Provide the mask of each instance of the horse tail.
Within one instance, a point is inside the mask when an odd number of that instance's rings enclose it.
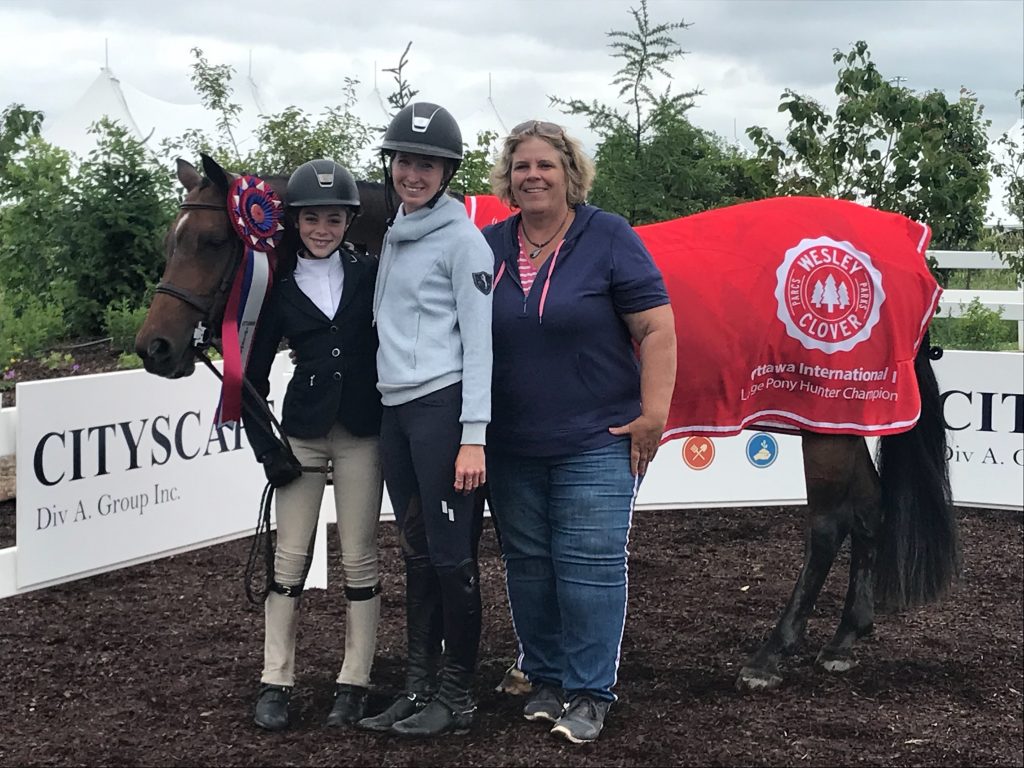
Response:
[[[931,364],[932,350],[926,333],[915,359],[915,370],[921,401],[921,412],[917,424],[909,431],[880,438],[877,450],[883,516],[879,538],[875,583],[876,600],[881,607],[900,610],[936,600],[944,594],[960,571],[959,537],[949,478],[946,432],[939,389]],[[935,349],[936,360],[942,351]]]

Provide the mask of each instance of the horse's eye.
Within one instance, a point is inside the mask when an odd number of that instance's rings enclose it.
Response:
[[[220,249],[224,248],[230,244],[231,240],[230,236],[226,235],[204,235],[199,238],[199,243],[201,248]]]

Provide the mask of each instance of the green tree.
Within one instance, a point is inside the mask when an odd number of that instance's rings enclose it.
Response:
[[[687,29],[690,25],[682,21],[651,25],[647,9],[647,0],[642,0],[640,9],[630,8],[636,26],[636,30],[626,31],[614,30],[605,34],[612,40],[607,46],[613,50],[612,56],[625,62],[615,74],[612,85],[619,86],[618,96],[624,99],[626,109],[621,109],[595,101],[588,103],[581,100],[550,97],[551,103],[568,113],[587,117],[591,128],[602,136],[630,132],[632,153],[638,157],[655,128],[654,123],[660,107],[681,115],[693,105],[693,98],[702,93],[698,90],[672,95],[668,86],[663,94],[655,94],[652,82],[658,73],[671,80],[666,66],[686,55],[671,36],[674,31]]]
[[[104,119],[91,128],[98,138],[96,147],[80,165],[71,185],[70,204],[72,214],[66,223],[65,236],[69,247],[62,252],[61,272],[70,278],[75,288],[76,300],[67,310],[74,328],[80,333],[95,333],[102,330],[103,313],[108,305],[123,299],[138,307],[144,299],[146,292],[158,278],[163,259],[163,240],[176,209],[170,175],[152,160],[142,142],[134,138],[124,126]]]
[[[262,115],[255,131],[256,147],[243,155],[234,136],[241,113],[241,106],[232,100],[233,90],[231,85],[234,69],[228,65],[210,65],[200,48],[192,51],[195,57],[190,78],[205,107],[217,114],[217,133],[211,136],[198,129],[190,130],[178,138],[164,142],[161,153],[169,159],[183,155],[189,156],[197,163],[201,152],[215,157],[231,170],[268,174],[286,174],[303,162],[320,157],[330,158],[353,170],[357,168],[360,154],[370,142],[372,129],[352,111],[357,99],[355,92],[359,80],[345,77],[342,92],[342,103],[326,109],[318,115],[313,115],[293,105],[276,114]]]
[[[692,125],[686,116],[700,90],[672,94],[670,83],[661,93],[654,90],[656,76],[672,79],[668,66],[686,55],[671,35],[690,26],[683,21],[652,24],[645,0],[638,7],[629,9],[635,24],[635,30],[608,32],[612,57],[624,61],[611,83],[617,87],[622,106],[551,97],[551,103],[569,114],[582,115],[600,139],[594,156],[598,172],[590,199],[597,205],[622,214],[634,225],[663,220],[766,195],[768,190],[755,160],[747,158],[719,138]]]
[[[755,160],[747,157],[715,135],[694,126],[669,105],[661,104],[652,110],[652,131],[642,144],[639,154],[634,152],[633,136],[625,131],[614,131],[606,136],[595,153],[598,174],[591,197],[593,203],[603,208],[621,213],[634,224],[668,220],[710,209],[767,196],[770,192]]]
[[[404,70],[408,63],[408,54],[412,44],[410,40],[400,57],[397,66],[390,68],[386,68],[382,71],[392,74],[395,81],[395,89],[386,99],[392,108],[392,116],[412,101],[419,91],[411,87],[405,77]]]
[[[821,105],[788,89],[782,95],[778,110],[789,115],[788,130],[782,142],[757,125],[746,132],[767,164],[779,195],[815,195],[857,200],[881,209],[895,211],[929,224],[933,232],[933,247],[955,249],[972,247],[982,234],[984,206],[988,192],[987,120],[982,119],[982,108],[972,93],[962,88],[959,100],[951,102],[939,91],[920,94],[886,80],[872,62],[867,43],[860,41],[846,54],[836,50],[832,61],[840,67],[835,91],[839,98],[834,115]]]
[[[222,143],[226,143],[233,151],[231,158],[241,164],[242,160],[234,134],[242,109],[238,103],[231,101],[233,93],[230,82],[235,72],[234,68],[227,64],[215,65],[209,64],[200,48],[194,47],[191,51],[196,60],[193,66],[190,76],[191,81],[204,106],[217,114],[217,126]],[[227,152],[218,152],[223,157],[228,157]]]
[[[23,104],[13,103],[0,112],[0,178],[1,180],[9,162],[23,149],[28,139],[39,136],[43,118],[42,112],[25,108]]]
[[[68,152],[49,144],[37,135],[25,139],[21,149],[9,156],[0,173],[0,288],[5,289],[5,302],[18,311],[30,298],[50,295],[58,285],[67,286],[67,279],[60,271],[68,248],[68,225],[73,215],[68,181],[71,174],[71,158]]]
[[[291,106],[277,114],[265,117],[256,130],[258,149],[249,156],[246,167],[258,169],[264,172],[288,173],[302,163],[315,158],[330,158],[350,169],[355,169],[359,162],[359,153],[371,142],[371,128],[351,111],[357,101],[355,89],[358,80],[346,77],[344,81],[342,105],[325,109],[317,120],[297,107]]]
[[[479,195],[491,193],[489,177],[490,170],[496,159],[496,142],[498,138],[498,133],[491,131],[482,131],[477,134],[475,147],[471,148],[464,142],[464,153],[462,162],[458,171],[452,180],[450,187],[453,191],[466,195]]]
[[[1008,132],[999,137],[998,143],[1005,153],[1005,159],[994,163],[992,169],[994,174],[1006,179],[1007,185],[1004,201],[1008,212],[1017,220],[1018,224],[1024,224],[1024,142],[1019,135],[1014,137]],[[993,238],[994,246],[999,252],[1004,262],[1015,274],[1019,285],[1024,284],[1024,231],[1018,228],[1001,225]],[[1024,86],[1015,93],[1024,114]]]

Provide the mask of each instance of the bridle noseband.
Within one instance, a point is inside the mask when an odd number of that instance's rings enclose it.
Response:
[[[189,290],[176,285],[168,281],[162,280],[155,286],[154,293],[169,295],[181,301],[199,312],[203,316],[197,323],[193,332],[193,346],[202,351],[212,346],[214,320],[217,313],[223,309],[242,255],[242,242],[240,238],[234,256],[228,263],[216,289],[211,297],[200,296]],[[181,211],[198,210],[215,210],[230,215],[226,204],[183,202],[179,207]]]

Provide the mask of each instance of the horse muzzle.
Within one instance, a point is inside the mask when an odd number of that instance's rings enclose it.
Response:
[[[192,347],[175,348],[171,341],[161,336],[157,336],[146,339],[140,334],[136,341],[136,352],[143,362],[146,372],[166,378],[174,379],[191,375],[195,369],[195,358]]]

